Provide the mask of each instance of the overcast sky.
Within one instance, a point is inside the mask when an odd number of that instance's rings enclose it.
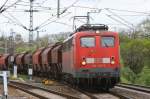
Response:
[[[55,33],[72,31],[72,28],[73,16],[82,16],[87,15],[87,12],[96,11],[98,11],[98,9],[102,9],[100,13],[91,13],[90,16],[90,23],[97,23],[108,24],[110,28],[110,30],[115,31],[119,30],[120,28],[127,29],[131,29],[143,20],[147,18],[150,12],[150,0],[60,0],[60,5],[61,11],[62,11],[67,8],[67,11],[60,16],[60,18],[56,18],[57,6],[57,0],[34,0],[34,8],[39,12],[34,12],[34,18],[33,22],[34,22],[33,26],[34,28],[38,26],[40,26],[39,32],[40,31],[42,31],[39,36],[43,36],[43,35]],[[19,0],[22,2],[19,2],[14,6],[8,9],[4,12],[0,14],[0,31],[4,32],[5,35],[9,36],[9,33],[12,28],[14,32],[15,32],[22,35],[24,40],[28,40],[28,31],[22,28],[23,27],[18,25],[20,25],[27,26],[25,27],[29,28],[29,12],[24,12],[29,9],[29,0]],[[85,20],[78,20],[76,21],[75,22],[77,26],[78,26],[85,23],[87,21]],[[12,4],[18,0],[8,0],[5,7],[6,7]],[[6,0],[1,0],[0,5],[1,6],[3,5]],[[34,32],[34,39],[36,36],[36,32]],[[109,10],[105,9],[109,7]],[[146,12],[144,13],[138,13],[140,12]],[[128,12],[130,11],[135,11],[133,12]]]

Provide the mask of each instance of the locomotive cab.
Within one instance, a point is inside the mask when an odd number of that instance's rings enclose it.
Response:
[[[73,78],[75,78],[75,82],[79,85],[83,86],[85,85],[99,88],[103,88],[107,89],[112,88],[115,84],[119,82],[120,73],[119,72],[120,68],[119,57],[119,38],[118,33],[114,32],[108,31],[108,26],[100,24],[98,25],[91,25],[87,24],[89,25],[84,25],[77,29],[75,34],[71,36],[67,43],[71,40],[72,42],[68,50],[63,52],[63,62],[62,64],[65,72],[69,72],[68,73],[73,75]],[[66,63],[65,64],[65,60],[70,60]]]

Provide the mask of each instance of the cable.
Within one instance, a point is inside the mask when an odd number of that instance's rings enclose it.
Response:
[[[40,3],[33,3],[38,5],[40,4],[43,5],[47,0],[45,0]],[[22,1],[21,2],[25,3],[29,3],[31,2]]]
[[[126,23],[132,25],[133,27],[133,24],[129,22],[115,13],[109,10],[109,9],[105,9],[112,14],[120,19]]]
[[[42,26],[43,25],[56,16],[58,15],[55,15],[49,18],[43,22],[38,26],[34,29],[36,29]]]
[[[22,26],[25,27],[18,19],[14,17],[11,13],[7,12],[9,16],[10,16],[18,23]]]
[[[27,27],[21,24],[16,22],[7,16],[2,14],[5,18],[9,19],[12,23],[14,23],[19,26],[20,26],[26,30],[28,30]]]
[[[49,10],[51,10],[51,8],[50,7],[38,6],[32,6],[34,7],[41,8]],[[29,6],[31,5],[23,4],[15,4],[17,5],[27,7],[25,6]]]
[[[122,22],[121,21],[114,18],[106,14],[106,16],[107,16],[117,22],[122,24],[131,29],[133,29],[133,28],[126,24]]]
[[[2,13],[2,10],[8,1],[9,0],[6,0],[2,6],[0,8],[0,13]]]
[[[55,16],[57,16],[57,14],[55,15],[52,17],[51,17],[43,22],[38,26],[34,29],[36,29],[40,27],[44,27],[42,25],[46,26],[44,24],[48,22],[50,20]],[[60,15],[64,13],[71,7],[79,1],[80,0],[77,0],[73,3],[60,13]]]
[[[75,5],[71,6],[76,8],[80,8],[93,9],[100,9],[98,8],[88,7],[84,6],[80,6],[76,5],[75,7]]]
[[[45,0],[41,3],[39,3],[43,5],[47,0]]]
[[[52,21],[51,21],[46,24],[36,27],[34,30],[41,29],[41,28],[46,26],[50,24],[51,23],[55,22],[61,18],[57,19],[56,19]],[[67,13],[67,14],[61,17],[62,18],[70,14],[71,13]]]
[[[68,24],[67,24],[63,22],[56,22],[58,21],[54,22],[55,23],[57,23],[65,25],[71,27],[69,26],[73,26]]]
[[[123,12],[121,11],[128,12],[132,12],[136,13],[149,14],[150,16],[150,13],[144,12],[133,11],[127,10],[122,10],[109,8],[104,8],[107,9],[119,11]]]
[[[118,14],[116,15],[120,16],[150,16],[150,15],[144,15],[146,14],[142,15],[144,14],[138,14],[130,15],[126,14],[128,15]],[[116,16],[112,14],[111,14],[109,15],[112,16]]]
[[[82,23],[86,24],[87,22],[82,21],[78,19],[75,19],[78,21]]]
[[[69,6],[64,9],[59,15],[63,14],[64,13],[75,4],[80,0],[77,0],[74,2]]]
[[[8,8],[3,8],[3,11],[2,9],[1,13],[5,11],[9,8],[14,6],[16,4],[22,0],[17,0],[17,1],[9,6],[6,7]]]

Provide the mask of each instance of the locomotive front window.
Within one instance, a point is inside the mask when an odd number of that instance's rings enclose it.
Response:
[[[114,37],[102,37],[101,40],[102,47],[114,47]]]
[[[81,47],[95,47],[95,37],[83,37],[80,39],[81,45]]]

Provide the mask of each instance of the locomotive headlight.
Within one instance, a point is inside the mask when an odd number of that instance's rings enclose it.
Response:
[[[111,64],[115,64],[114,57],[111,57]]]
[[[82,65],[86,65],[86,62],[84,61],[82,61]]]
[[[84,57],[81,64],[83,65],[86,65],[86,59]]]
[[[96,33],[100,33],[100,31],[98,30],[96,30]]]
[[[111,64],[115,64],[115,61],[113,60],[112,59]]]

